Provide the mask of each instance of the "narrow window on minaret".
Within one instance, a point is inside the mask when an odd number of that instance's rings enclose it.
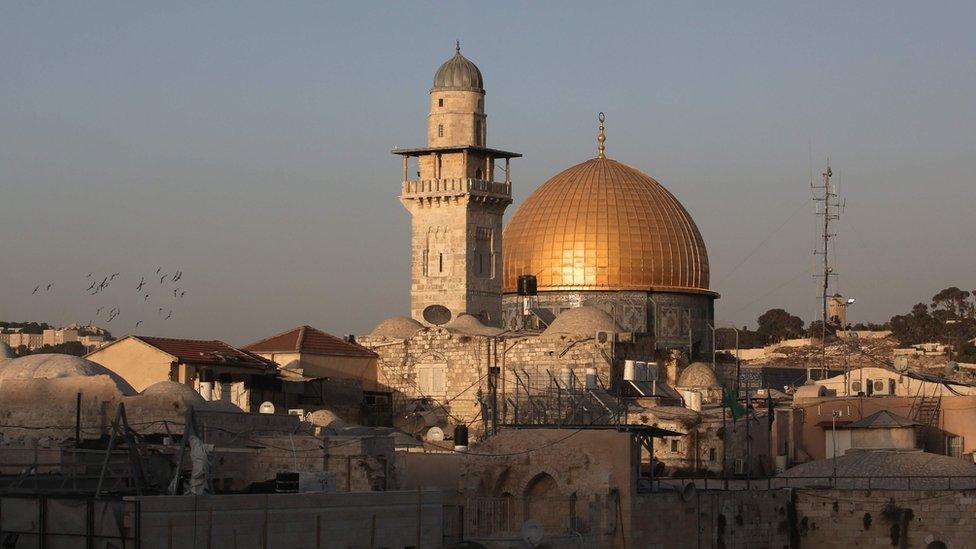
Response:
[[[438,270],[441,273],[443,273],[444,262],[443,259],[443,253],[439,253],[439,257],[438,259],[439,263]]]
[[[444,128],[443,125],[438,125],[438,137],[443,137],[444,131],[443,132]]]
[[[482,133],[482,125],[480,120],[477,120],[475,124],[475,138],[476,144],[483,144]]]
[[[438,105],[439,107],[443,107],[444,106],[444,102],[443,98],[439,98],[441,99],[438,99]]]

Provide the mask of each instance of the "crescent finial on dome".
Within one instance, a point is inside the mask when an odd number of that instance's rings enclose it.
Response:
[[[605,143],[606,139],[605,134],[605,126],[604,128],[605,114],[601,111],[598,116],[599,120],[599,131],[597,141],[598,139],[598,158],[603,159],[605,158]]]

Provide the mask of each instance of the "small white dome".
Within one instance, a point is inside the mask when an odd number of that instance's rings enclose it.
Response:
[[[469,335],[494,336],[504,332],[502,329],[485,325],[479,318],[468,313],[461,313],[454,319],[443,327],[451,331]]]
[[[711,366],[702,362],[694,362],[682,371],[676,384],[677,387],[701,388],[716,388],[721,386]]]
[[[558,336],[562,335],[576,337],[594,337],[597,331],[619,332],[623,331],[607,313],[595,306],[582,306],[567,310],[560,314],[543,333],[544,336]]]
[[[383,320],[369,335],[373,337],[384,337],[402,339],[409,339],[419,331],[424,328],[423,324],[412,318],[403,316],[395,316]]]
[[[162,398],[170,398],[181,401],[185,404],[190,405],[198,405],[206,402],[200,394],[187,385],[168,380],[164,380],[153,384],[142,391],[141,395],[146,396],[152,396]]]
[[[110,377],[123,395],[133,395],[137,392],[120,376],[113,371],[97,363],[72,355],[48,353],[31,355],[9,360],[0,364],[0,380],[19,380],[48,379],[79,376],[90,376],[105,375]]]

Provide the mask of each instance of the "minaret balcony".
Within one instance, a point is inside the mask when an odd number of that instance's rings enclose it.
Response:
[[[511,199],[511,181],[500,182],[471,178],[444,178],[440,179],[406,180],[402,184],[402,198],[418,198],[471,195],[482,197],[501,198]]]

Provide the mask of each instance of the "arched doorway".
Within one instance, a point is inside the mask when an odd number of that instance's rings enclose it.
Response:
[[[524,505],[524,520],[534,519],[540,522],[545,528],[547,532],[559,530],[564,527],[568,518],[567,502],[560,498],[558,485],[552,476],[546,473],[540,473],[527,484],[523,495]]]

